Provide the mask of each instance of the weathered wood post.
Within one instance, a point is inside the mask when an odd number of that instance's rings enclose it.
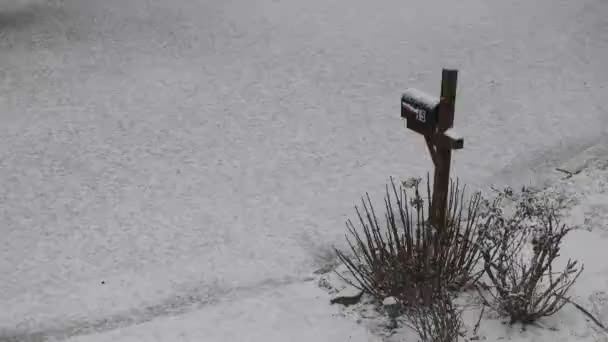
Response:
[[[401,99],[401,116],[407,120],[407,127],[423,135],[435,167],[433,183],[433,192],[431,201],[430,220],[438,229],[444,230],[446,223],[447,200],[449,188],[451,160],[451,150],[463,148],[463,139],[455,134],[452,129],[454,121],[455,103],[457,79],[457,70],[444,69],[442,73],[441,95],[439,99],[418,90],[410,88],[406,90]]]
[[[436,140],[436,151],[437,155],[435,169],[432,205],[432,218],[437,226],[443,228],[446,222],[447,196],[449,189],[450,172],[451,162],[451,154],[452,146],[440,137],[448,130],[453,127],[455,107],[455,103],[457,80],[457,70],[442,70],[441,98],[439,106],[438,130],[436,133],[438,137]]]

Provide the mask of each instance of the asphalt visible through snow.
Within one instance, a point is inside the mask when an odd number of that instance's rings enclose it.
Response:
[[[342,243],[345,220],[360,195],[366,191],[379,200],[388,177],[422,176],[431,167],[422,138],[406,131],[398,116],[400,91],[411,86],[438,93],[441,67],[454,66],[460,70],[456,125],[465,138],[465,149],[454,154],[454,172],[465,182],[481,187],[504,176],[509,167],[524,170],[547,161],[556,163],[601,140],[605,133],[608,71],[603,64],[608,54],[607,4],[601,0],[514,2],[469,0],[448,6],[442,1],[335,1],[257,0],[253,1],[115,0],[5,1],[0,9],[0,293],[0,329],[48,331],[75,322],[95,322],[127,312],[143,317],[138,308],[161,307],[167,298],[180,298],[194,291],[204,297],[214,289],[250,288],[262,283],[301,277],[317,267],[333,243]]]

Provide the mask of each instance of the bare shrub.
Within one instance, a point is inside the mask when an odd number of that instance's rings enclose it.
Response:
[[[434,289],[433,301],[427,302],[421,299],[417,305],[410,306],[406,312],[406,324],[416,332],[420,338],[422,342],[456,342],[463,333],[463,325],[461,315],[463,312],[455,307],[448,291],[444,290]]]
[[[387,297],[394,297],[404,304],[414,301],[419,297],[419,285],[431,281],[440,281],[452,290],[458,290],[466,283],[475,279],[482,273],[476,269],[480,256],[476,220],[481,195],[477,194],[469,200],[465,218],[464,191],[460,189],[458,183],[451,183],[449,198],[448,212],[446,216],[445,229],[438,230],[430,224],[427,216],[430,206],[430,186],[427,177],[427,195],[424,199],[419,192],[419,179],[407,188],[402,184],[398,191],[391,177],[392,193],[386,185],[385,214],[386,227],[382,228],[378,221],[374,208],[368,195],[362,200],[363,212],[355,207],[361,227],[360,233],[349,219],[346,224],[351,237],[346,236],[352,257],[336,249],[336,253],[355,279],[351,284],[381,300]],[[408,190],[413,192],[413,196],[408,196]]]
[[[569,300],[566,294],[583,270],[576,261],[569,260],[563,270],[556,273],[553,269],[553,262],[558,257],[562,240],[571,229],[560,223],[559,214],[547,198],[541,198],[524,188],[520,196],[516,197],[510,189],[501,192],[494,202],[488,205],[488,211],[482,215],[483,219],[478,229],[481,237],[481,251],[484,261],[484,270],[494,287],[494,291],[490,291],[491,301],[484,297],[488,305],[500,313],[510,317],[511,323],[520,322],[526,324],[531,323],[544,316],[550,316],[562,308]],[[516,204],[512,215],[505,215],[502,202],[506,198],[514,200]]]

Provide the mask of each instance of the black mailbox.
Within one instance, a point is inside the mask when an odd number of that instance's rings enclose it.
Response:
[[[401,100],[401,117],[406,119],[408,128],[424,135],[433,134],[437,125],[438,119],[438,110],[440,99],[416,89],[410,88],[403,93]]]

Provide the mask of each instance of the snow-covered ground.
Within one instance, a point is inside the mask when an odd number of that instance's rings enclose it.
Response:
[[[344,321],[328,324],[333,308],[326,308],[322,292],[304,289],[311,272],[326,261],[330,245],[343,243],[344,222],[361,193],[368,191],[378,199],[390,174],[402,178],[424,174],[431,167],[422,139],[404,128],[399,119],[399,92],[411,86],[438,93],[441,67],[454,66],[460,70],[456,125],[465,138],[465,149],[455,154],[454,173],[466,182],[481,189],[492,183],[541,182],[554,166],[605,140],[608,69],[604,66],[608,51],[608,3],[602,0],[462,1],[261,0],[209,1],[161,0],[15,0],[0,2],[0,308],[0,330],[21,340],[72,337],[110,338],[137,323],[143,333],[154,327],[161,341],[269,340],[236,328],[240,324],[276,332],[278,341],[306,337],[305,330],[320,327],[309,339],[332,338],[331,329],[352,332],[364,340],[367,333]],[[133,327],[127,340],[151,340]]]

